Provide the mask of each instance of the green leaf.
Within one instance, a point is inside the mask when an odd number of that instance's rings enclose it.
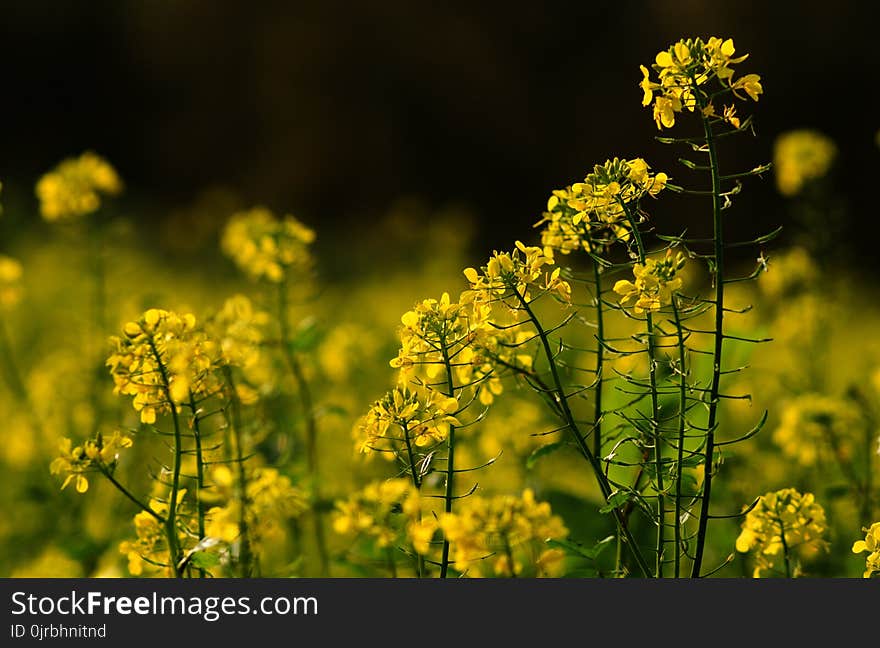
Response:
[[[190,562],[195,568],[207,569],[217,565],[219,562],[219,557],[217,553],[203,552],[197,552],[192,555]]]
[[[594,560],[598,557],[601,553],[615,538],[614,536],[609,536],[598,542],[592,547],[586,547],[575,542],[559,539],[551,539],[547,540],[547,545],[554,548],[562,549],[566,554]]]
[[[530,454],[526,460],[526,469],[532,469],[538,460],[545,456],[553,453],[565,445],[565,442],[560,441],[558,442],[550,443],[542,446],[536,449]]]
[[[619,490],[612,494],[608,499],[605,505],[602,506],[599,510],[600,513],[607,513],[612,511],[634,498],[634,494],[632,491],[624,490]]]

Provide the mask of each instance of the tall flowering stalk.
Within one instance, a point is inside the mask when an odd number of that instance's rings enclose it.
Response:
[[[464,271],[471,288],[462,299],[491,306],[505,314],[511,323],[506,325],[509,330],[524,327],[532,329],[548,371],[550,383],[546,384],[533,370],[526,373],[527,378],[536,390],[547,398],[548,405],[562,421],[582,455],[592,468],[603,497],[614,515],[620,532],[632,555],[645,575],[649,575],[650,571],[617,503],[611,499],[614,491],[598,458],[591,449],[572,410],[570,400],[574,394],[566,387],[559,365],[559,361],[550,338],[552,331],[561,328],[570,318],[551,329],[546,328],[535,312],[535,301],[548,294],[565,303],[571,303],[572,286],[561,277],[561,266],[556,268],[551,248],[529,247],[518,241],[512,253],[496,252],[480,270],[469,268]]]
[[[295,384],[304,428],[306,464],[312,486],[313,499],[320,502],[318,430],[315,402],[299,352],[294,348],[295,342],[289,315],[289,296],[291,285],[307,277],[313,265],[310,247],[316,237],[315,232],[291,215],[279,218],[264,206],[233,214],[224,230],[221,242],[222,249],[250,279],[266,282],[273,289],[281,355]],[[313,515],[315,542],[319,557],[321,575],[329,575],[329,557],[322,513],[317,505]]]
[[[711,349],[712,367],[710,385],[706,394],[707,417],[705,426],[704,475],[691,575],[695,578],[701,576],[709,520],[713,481],[717,467],[716,454],[719,403],[725,396],[722,390],[724,339],[731,339],[725,332],[725,287],[729,282],[743,280],[727,278],[725,255],[729,246],[725,241],[723,211],[732,205],[731,197],[740,191],[740,178],[762,173],[770,167],[765,165],[742,173],[723,175],[719,163],[718,138],[744,132],[751,118],[743,120],[737,115],[736,100],[758,100],[763,91],[760,75],[754,74],[736,75],[735,67],[746,59],[748,55],[736,56],[733,40],[713,37],[706,40],[698,38],[682,40],[656,55],[653,66],[654,78],[647,67],[642,66],[643,105],[652,107],[658,130],[674,127],[678,114],[691,113],[699,116],[703,137],[657,138],[663,143],[684,143],[707,156],[709,164],[697,164],[688,160],[681,160],[689,168],[709,174],[711,188],[707,191],[691,191],[675,189],[698,195],[709,195],[712,203],[712,252],[705,255],[713,279],[714,298],[708,301],[714,313],[713,329],[707,333],[713,340]],[[699,243],[692,239],[676,238],[675,242],[686,246]],[[748,242],[758,244],[763,238]]]
[[[105,261],[105,244],[106,202],[122,193],[124,186],[115,168],[106,160],[92,151],[86,151],[79,156],[65,159],[39,179],[34,189],[40,204],[40,212],[44,220],[52,224],[80,223],[84,221],[88,240],[88,261],[94,286],[92,297],[92,318],[89,344],[87,346],[90,355],[89,362],[95,362],[98,355],[94,347],[94,340],[103,339],[107,333],[107,295]],[[94,413],[94,428],[96,432],[101,424],[102,409],[98,389],[98,376],[96,372],[92,385],[92,406]]]
[[[391,360],[391,366],[400,370],[400,383],[411,383],[440,393],[446,398],[434,405],[435,398],[429,395],[425,404],[428,412],[439,412],[440,421],[432,424],[433,429],[445,440],[446,455],[445,459],[444,512],[448,514],[452,512],[456,500],[467,496],[456,493],[456,474],[470,470],[457,468],[455,463],[457,415],[464,409],[456,404],[468,391],[488,407],[501,386],[492,363],[485,360],[479,349],[491,342],[493,332],[488,320],[489,311],[484,304],[461,300],[453,302],[449,294],[445,292],[439,300],[425,299],[402,316],[400,332],[401,347],[396,358]],[[450,544],[448,538],[444,538],[440,558],[440,578],[448,577],[450,563]],[[415,427],[404,433],[408,440],[410,434],[416,434],[420,428]],[[413,438],[418,445],[424,437],[417,436]],[[415,467],[411,465],[410,470],[415,480]]]

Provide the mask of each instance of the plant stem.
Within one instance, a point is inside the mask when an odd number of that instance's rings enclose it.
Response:
[[[780,536],[783,549],[785,572],[786,578],[792,578],[789,552],[789,548],[785,536],[785,526],[781,515],[779,511],[778,501],[776,507],[777,518],[780,528]]]
[[[149,514],[161,524],[166,524],[166,519],[159,514],[150,507],[142,502],[118,481],[115,478],[109,470],[105,469],[100,469],[101,474],[105,477],[127,498],[131,501],[143,511]]]
[[[247,516],[248,499],[247,494],[247,477],[245,468],[241,434],[242,424],[241,418],[240,403],[233,379],[231,368],[227,365],[223,370],[227,384],[231,415],[227,420],[232,429],[232,436],[235,452],[234,460],[237,466],[237,495],[239,502],[239,526],[240,548],[239,560],[241,576],[245,578],[251,576],[251,550]]]
[[[649,366],[649,375],[651,395],[651,415],[650,426],[654,444],[654,452],[657,499],[657,514],[658,522],[655,569],[657,578],[663,578],[663,555],[665,547],[665,503],[662,456],[662,443],[659,412],[659,404],[656,371],[657,368],[653,316],[649,310],[645,315]],[[644,245],[635,216],[627,203],[617,198],[626,215],[636,244],[639,263],[644,265],[646,261],[646,253]]]
[[[189,406],[192,418],[192,423],[193,435],[195,443],[196,463],[196,507],[199,541],[205,539],[205,517],[204,506],[201,495],[204,488],[204,463],[202,447],[201,433],[196,404],[192,391],[189,391]],[[200,568],[199,573],[201,578],[205,578],[205,570]]]
[[[715,311],[712,379],[709,396],[704,469],[704,481],[694,559],[691,575],[694,579],[700,576],[706,540],[714,467],[715,430],[717,423],[723,343],[724,287],[724,247],[722,211],[721,181],[715,139],[709,119],[703,115],[702,120],[711,169],[713,225],[714,255]]]
[[[404,436],[411,476],[414,487],[419,491],[421,487],[421,482],[415,462],[408,426],[405,422],[400,426]],[[418,578],[422,578],[424,571],[424,556],[417,554],[416,567]],[[421,512],[418,519],[421,523]]]
[[[685,437],[687,396],[686,367],[686,352],[678,305],[678,295],[672,294],[672,304],[677,334],[677,343],[679,355],[679,392],[678,443],[676,463],[675,502],[674,537],[675,548],[674,555],[674,577],[679,579],[681,564],[681,524],[682,509],[681,505],[682,493],[682,469]]]
[[[447,442],[446,480],[444,498],[444,509],[447,514],[452,512],[452,506],[454,498],[454,476],[455,426],[450,423]],[[441,340],[441,349],[447,380],[447,396],[455,398],[455,389],[451,363],[444,334]],[[444,538],[442,549],[441,561],[440,578],[446,578],[448,574],[450,545],[448,539]]]
[[[612,494],[612,490],[597,458],[592,452],[581,434],[577,423],[570,409],[558,371],[546,332],[535,315],[528,302],[515,286],[509,286],[517,298],[518,302],[528,316],[539,338],[551,372],[556,400],[561,409],[563,419],[567,425],[579,449],[592,468],[603,496],[606,502]],[[650,577],[650,570],[635,541],[619,508],[615,507],[612,511],[616,521],[634,558],[638,564],[644,576]]]
[[[596,375],[596,385],[594,407],[593,452],[596,457],[602,457],[602,437],[601,426],[603,415],[602,407],[604,358],[604,316],[602,302],[601,274],[599,265],[593,262],[596,291],[596,313],[597,335],[596,363],[595,367]]]
[[[306,461],[311,483],[313,501],[320,502],[320,490],[317,445],[317,428],[311,391],[300,363],[290,346],[290,334],[287,313],[287,282],[283,281],[278,284],[278,314],[282,351],[296,384],[306,430]],[[329,576],[329,559],[322,513],[313,507],[314,532],[321,568],[321,576]]]
[[[171,490],[168,502],[168,511],[165,521],[167,539],[171,564],[175,577],[179,578],[183,576],[179,564],[181,559],[176,524],[177,502],[180,484],[180,480],[182,449],[182,438],[179,419],[175,403],[170,399],[170,382],[165,365],[152,337],[148,336],[148,342],[159,369],[163,389],[169,405],[173,423],[174,435],[174,441]]]

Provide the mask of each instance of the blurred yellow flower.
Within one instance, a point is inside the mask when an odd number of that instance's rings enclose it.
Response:
[[[800,557],[807,558],[813,556],[821,550],[827,550],[829,544],[823,537],[827,532],[825,510],[816,502],[813,493],[802,494],[792,487],[764,494],[756,505],[747,515],[742,524],[742,530],[736,541],[736,550],[743,553],[753,552],[755,561],[754,577],[758,578],[767,573],[784,574],[791,576],[799,576],[800,568],[796,560]],[[782,562],[787,570],[782,572]]]
[[[22,291],[21,280],[23,272],[21,263],[15,259],[4,255],[0,255],[0,310],[10,309],[18,304],[22,295]]]
[[[222,233],[221,247],[240,269],[253,279],[265,279],[273,283],[279,283],[287,279],[290,272],[301,272],[309,269],[313,263],[309,247],[316,237],[315,232],[291,215],[279,218],[264,206],[233,214]]]
[[[88,151],[76,158],[69,158],[60,163],[57,167],[40,178],[36,186],[36,193],[40,203],[41,213],[44,219],[51,222],[69,220],[95,212],[101,207],[102,196],[114,196],[120,194],[123,188],[122,183],[114,168],[105,160],[93,152]]]
[[[863,575],[864,578],[871,578],[874,573],[880,573],[880,522],[875,522],[868,528],[863,529],[866,533],[865,539],[856,541],[852,547],[852,552],[855,553],[869,552],[866,558],[866,569]]]
[[[773,161],[777,187],[780,193],[786,196],[794,196],[800,193],[805,185],[811,181],[823,177],[827,174],[837,155],[837,147],[831,139],[818,131],[810,130],[794,130],[779,135],[775,140]]]

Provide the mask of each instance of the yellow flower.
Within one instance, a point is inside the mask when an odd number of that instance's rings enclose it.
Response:
[[[77,158],[66,159],[39,180],[36,186],[36,193],[39,199],[42,217],[48,221],[60,221],[69,220],[95,212],[101,207],[102,196],[115,196],[122,192],[122,183],[115,170],[108,162],[93,152],[87,151]]]
[[[557,267],[547,272],[555,264],[552,250],[527,246],[516,240],[515,249],[509,253],[496,251],[482,269],[468,268],[464,270],[464,274],[470,285],[470,289],[461,295],[462,302],[488,304],[497,301],[507,302],[513,309],[520,308],[520,299],[528,302],[532,301],[532,291],[537,291],[541,294],[552,294],[561,301],[571,303],[571,285],[560,277],[561,268]]]
[[[524,563],[529,562],[540,572],[546,572],[559,558],[558,553],[543,554],[535,561],[533,550],[549,539],[561,539],[569,534],[561,519],[553,514],[548,503],[537,501],[532,489],[525,489],[520,497],[507,495],[488,498],[473,496],[461,501],[458,512],[441,514],[440,526],[446,538],[452,545],[452,552],[455,569],[470,576],[484,576],[484,559],[494,554],[499,557],[492,565],[492,576],[514,576],[522,572]]]
[[[354,493],[346,500],[337,501],[333,524],[334,531],[340,535],[364,537],[381,549],[409,544],[417,553],[428,554],[430,547],[430,540],[434,530],[427,516],[423,519],[421,498],[419,492],[408,479],[397,478],[369,483],[363,490]]]
[[[852,547],[852,552],[857,553],[868,552],[868,556],[866,556],[866,569],[863,575],[864,578],[871,578],[873,574],[880,573],[880,522],[875,522],[868,528],[862,528],[866,533],[865,539],[856,541]]]
[[[290,215],[279,219],[266,207],[256,207],[250,210],[236,213],[231,217],[222,234],[221,248],[251,279],[265,279],[273,283],[279,283],[289,278],[291,273],[304,272],[312,267],[312,259],[309,247],[315,240],[315,232]]]
[[[761,496],[758,503],[746,516],[742,524],[742,530],[736,541],[736,550],[743,553],[753,552],[755,561],[754,577],[760,577],[767,572],[780,574],[783,563],[795,563],[791,575],[796,576],[801,572],[797,558],[808,558],[829,547],[823,536],[828,532],[824,509],[816,502],[813,493],[802,494],[793,488],[787,488]]]
[[[356,429],[356,443],[358,451],[367,454],[378,452],[389,453],[388,459],[401,454],[407,449],[429,447],[446,439],[451,425],[461,425],[455,416],[459,406],[457,398],[448,397],[429,387],[412,390],[405,386],[398,386],[373,404]]]
[[[824,177],[831,167],[837,155],[837,147],[831,139],[821,133],[811,130],[795,130],[784,133],[777,137],[774,146],[774,169],[777,187],[780,193],[786,196],[794,196],[800,193],[805,185],[814,180]]]
[[[833,463],[839,458],[846,460],[851,459],[863,435],[860,413],[856,407],[845,400],[807,392],[784,403],[780,423],[772,435],[772,440],[781,448],[784,455],[804,466],[810,466],[826,462]]]
[[[542,244],[546,250],[557,251],[566,254],[574,250],[600,251],[617,241],[626,241],[629,237],[629,225],[623,205],[633,205],[646,195],[654,197],[666,187],[668,176],[664,173],[651,174],[649,165],[641,157],[630,160],[615,158],[594,167],[593,171],[585,177],[583,181],[562,189],[554,190],[547,203],[547,210],[535,227],[547,223],[542,231]]]
[[[733,67],[746,59],[748,55],[736,57],[733,40],[712,37],[707,40],[699,38],[681,40],[657,54],[652,67],[658,76],[658,81],[653,81],[648,67],[640,66],[643,78],[639,85],[643,91],[642,104],[646,106],[653,104],[653,115],[658,129],[671,128],[675,122],[675,115],[686,109],[693,112],[699,104],[705,117],[714,116],[714,109],[711,105],[710,95],[718,92],[729,91],[737,98],[744,98],[737,91],[742,90],[755,102],[763,91],[759,74],[748,74],[734,81]],[[737,129],[741,126],[732,106],[725,109],[723,119]],[[720,88],[714,92],[704,87],[716,80]]]
[[[621,296],[621,304],[635,298],[634,311],[639,313],[658,311],[662,306],[671,302],[672,294],[682,286],[682,279],[676,276],[677,272],[683,268],[686,262],[684,254],[680,252],[673,257],[672,250],[667,250],[665,257],[659,259],[647,258],[644,264],[635,264],[633,270],[635,281],[620,280],[615,283],[613,290]]]
[[[0,255],[0,311],[11,309],[19,303],[22,295],[21,279],[23,272],[20,262],[10,257],[4,255]]]
[[[140,414],[141,422],[149,424],[155,423],[157,414],[171,411],[171,407],[188,401],[190,397],[206,396],[215,393],[220,387],[215,371],[223,362],[218,344],[197,327],[193,314],[183,314],[157,309],[149,309],[137,320],[123,325],[123,336],[110,338],[115,348],[106,362],[115,383],[114,393],[133,396],[133,406]]]
[[[112,472],[115,468],[120,450],[131,447],[132,443],[131,438],[117,431],[107,438],[100,434],[93,440],[87,441],[84,445],[74,447],[70,438],[63,438],[59,445],[59,455],[50,463],[50,474],[65,474],[66,478],[61,487],[62,491],[73,481],[77,493],[85,493],[89,487],[89,481],[85,474],[89,472]]]

